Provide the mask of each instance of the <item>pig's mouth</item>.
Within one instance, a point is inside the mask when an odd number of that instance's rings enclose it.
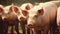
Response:
[[[35,28],[40,26],[38,24],[38,26],[33,24],[28,24],[30,25],[26,25],[30,28]]]
[[[46,26],[48,24],[43,25],[37,24],[31,24],[27,25],[30,29],[31,28],[41,27],[41,28]]]

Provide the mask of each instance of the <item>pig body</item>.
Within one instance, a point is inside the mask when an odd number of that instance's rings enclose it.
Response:
[[[50,19],[51,19],[53,18],[51,17],[55,18],[53,17],[54,16],[55,16],[57,7],[55,7],[57,6],[52,3],[47,4],[49,3],[45,3],[45,4],[38,6],[36,6],[30,10],[29,11],[29,17],[33,18],[32,17],[34,18],[34,15],[36,15],[37,11],[43,8],[44,12],[43,16],[42,14],[43,19],[46,19],[43,17],[45,17],[49,20]],[[28,25],[30,22],[30,20],[28,20]],[[54,13],[53,15],[51,14]],[[39,9],[39,7],[40,7],[40,8]],[[39,16],[39,18],[40,18],[40,17]],[[40,22],[40,19],[39,20]],[[49,22],[50,21],[48,21],[48,22]]]
[[[7,6],[3,9],[5,9],[5,15],[3,17],[5,18],[3,19],[5,23],[4,26],[5,24],[5,34],[6,33],[9,31],[7,30],[6,29],[8,29],[8,26],[12,26],[11,31],[12,34],[13,32],[13,26],[15,26],[15,31],[16,29],[17,34],[19,34],[18,25],[19,20],[18,19],[18,15],[19,15],[21,14],[17,12],[19,12],[19,8],[15,6],[9,5],[11,6]],[[7,23],[6,24],[6,22],[7,22]]]
[[[0,34],[4,34],[4,24],[2,18],[2,16],[4,12],[4,6],[2,5],[0,5]]]
[[[57,23],[59,31],[60,33],[60,6],[57,10]]]
[[[57,23],[53,21],[57,20],[56,19],[57,7],[54,3],[50,2],[47,2],[43,4],[38,6],[33,7],[30,11],[29,9],[29,15],[28,13],[29,17],[28,20],[28,24],[27,24],[29,28],[30,25],[30,29],[32,27],[36,30],[40,30],[45,32],[45,34],[48,34],[46,33],[50,26],[50,24]],[[36,34],[37,34],[37,33],[36,32]]]
[[[60,1],[48,1],[54,3],[58,8],[60,5]]]
[[[26,31],[25,26],[27,23],[27,22],[28,10],[29,10],[34,6],[30,3],[25,3],[20,6],[21,11],[21,15],[20,20],[21,20],[20,24],[23,32],[23,34],[25,34]],[[30,30],[31,29],[27,28],[27,34],[30,34]]]
[[[60,26],[60,6],[57,10],[57,25]]]

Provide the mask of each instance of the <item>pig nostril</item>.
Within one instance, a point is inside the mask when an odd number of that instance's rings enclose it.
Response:
[[[33,28],[33,25],[31,24],[28,25],[29,28]]]
[[[30,26],[32,26],[32,24],[27,25]]]

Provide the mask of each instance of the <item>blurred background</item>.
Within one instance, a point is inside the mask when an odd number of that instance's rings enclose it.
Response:
[[[20,6],[20,5],[24,3],[28,3],[29,2],[30,3],[41,2],[52,1],[50,0],[0,0],[0,4],[5,5],[3,6],[10,5],[13,3],[16,5]]]

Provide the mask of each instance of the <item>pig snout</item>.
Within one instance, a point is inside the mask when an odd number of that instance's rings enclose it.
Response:
[[[2,19],[3,21],[7,21],[7,17],[5,16],[3,16]]]
[[[34,25],[34,21],[29,21],[27,25],[29,28],[33,28],[34,27],[33,23]]]
[[[28,25],[29,28],[33,28],[33,25],[31,24]]]

